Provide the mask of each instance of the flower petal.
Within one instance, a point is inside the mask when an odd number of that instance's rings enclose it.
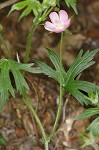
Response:
[[[54,23],[53,25],[51,22],[47,21],[45,24],[44,28],[49,31],[54,31],[55,29]]]
[[[70,20],[71,22],[70,18],[64,25],[64,26],[65,31],[70,25]]]
[[[51,12],[49,16],[52,23],[55,23],[61,21],[59,20],[59,16],[56,12],[52,12],[52,14]]]
[[[54,32],[56,33],[60,33],[66,30],[64,29],[55,29]]]
[[[66,11],[64,10],[60,10],[59,15],[60,20],[62,24],[65,24],[66,23],[68,19],[68,15]]]

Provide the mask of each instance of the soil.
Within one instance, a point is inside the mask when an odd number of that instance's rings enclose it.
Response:
[[[3,110],[0,114],[0,132],[6,141],[6,145],[0,145],[0,150],[44,150],[42,142],[41,133],[39,128],[34,118],[31,113],[27,107],[24,103],[22,98],[17,92],[15,99],[10,96]],[[75,59],[80,50],[83,49],[85,53],[88,50],[95,49],[99,47],[99,0],[80,0],[78,3],[78,16],[74,15],[72,20],[72,24],[69,28],[73,35],[67,34],[64,36],[63,49],[63,63],[66,70],[68,69]],[[74,121],[74,117],[82,112],[85,108],[73,97],[65,92],[63,100],[64,102],[62,108],[61,118],[59,123],[57,132],[51,141],[49,145],[49,150],[80,150],[83,143],[80,139],[81,135],[81,132],[84,132],[86,128],[90,123],[91,119],[90,118],[82,120]],[[48,77],[44,75],[26,74],[26,78],[31,90],[26,92],[27,93],[39,116],[43,125],[48,133],[52,130],[53,124],[54,123],[57,110],[57,106],[59,101],[59,85],[54,81]],[[22,63],[25,56],[26,45],[28,34],[32,24],[33,18],[32,14],[26,17],[19,22],[18,20],[20,13],[15,11],[11,15],[7,17],[10,7],[5,8],[0,10],[0,24],[2,24],[4,28],[3,33],[4,38],[12,53],[15,60],[17,60],[17,54]],[[50,34],[46,31],[42,25],[37,28],[32,40],[31,52],[29,62],[32,62],[32,59],[35,58],[43,61],[52,67],[52,65],[48,57],[48,54],[45,48],[46,47],[52,48],[59,56],[59,50],[60,34]],[[94,59],[96,63],[81,74],[80,79],[88,81],[95,83],[99,86],[99,53],[96,54]],[[0,58],[6,58],[8,57],[4,47],[2,43],[0,43]],[[75,13],[70,9],[66,8],[63,2],[61,5],[62,9],[66,9],[71,16]],[[92,146],[89,146],[82,150],[93,150]]]

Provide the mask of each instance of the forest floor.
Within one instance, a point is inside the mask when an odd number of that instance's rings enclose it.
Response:
[[[41,134],[39,129],[34,118],[31,113],[27,107],[24,103],[21,96],[16,93],[16,97],[15,99],[10,96],[3,110],[0,114],[0,134],[2,134],[6,142],[6,146],[0,145],[0,150],[44,150],[41,138]],[[85,53],[88,50],[95,49],[99,47],[99,0],[80,0],[78,3],[78,11],[79,15],[74,15],[70,29],[73,35],[65,34],[63,42],[63,63],[66,70],[68,69],[75,59],[80,50],[83,49]],[[82,143],[80,139],[82,131],[83,133],[92,120],[92,118],[81,120],[74,121],[74,118],[83,111],[86,107],[81,105],[76,99],[67,93],[64,93],[64,101],[61,116],[62,116],[59,123],[57,132],[56,133],[49,145],[49,150],[80,150]],[[44,75],[26,74],[26,79],[29,84],[31,90],[27,92],[30,99],[32,103],[36,109],[39,116],[43,125],[48,133],[50,132],[53,126],[55,119],[59,97],[59,85],[54,81],[48,77]],[[26,43],[28,34],[31,27],[33,18],[32,14],[18,22],[18,18],[21,12],[13,12],[10,16],[6,17],[10,9],[10,6],[0,10],[0,24],[2,24],[4,28],[3,34],[6,41],[13,55],[15,60],[17,60],[17,53],[22,63],[25,55]],[[29,62],[32,62],[32,59],[35,58],[43,61],[52,66],[51,62],[49,60],[47,51],[44,49],[47,47],[54,49],[59,56],[59,48],[60,34],[49,34],[45,30],[43,26],[39,26],[33,37]],[[81,73],[80,79],[92,82],[99,85],[99,53],[96,54],[94,59],[96,62],[93,66]],[[2,43],[0,43],[0,58],[7,58],[7,54],[4,47]],[[62,3],[62,9],[66,9],[71,16],[75,13],[66,8]],[[89,146],[82,150],[93,150],[92,146]],[[69,119],[69,124],[67,123]],[[88,106],[87,108],[92,107]]]

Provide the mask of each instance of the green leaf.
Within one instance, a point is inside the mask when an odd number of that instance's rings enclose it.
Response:
[[[81,146],[81,148],[85,148],[86,146],[92,146],[93,148],[96,148],[97,150],[99,150],[97,149],[98,148],[98,145],[96,144],[96,136],[93,135],[93,133],[90,131],[89,133],[82,133],[82,137],[80,138],[82,142],[85,143]],[[94,145],[96,146],[94,147]],[[97,148],[96,148],[97,145]]]
[[[32,64],[25,64],[19,63],[13,60],[9,59],[1,59],[0,62],[0,98],[1,96],[0,101],[1,99],[0,106],[0,110],[2,109],[5,104],[7,99],[8,99],[9,93],[14,97],[15,97],[15,95],[14,88],[13,88],[10,76],[10,73],[12,73],[14,77],[15,84],[17,89],[17,91],[19,91],[21,95],[25,95],[24,94],[23,90],[24,88],[29,89],[29,87],[22,73],[22,69],[23,71],[27,71],[33,73],[40,73],[40,71],[36,69],[34,69],[30,66],[32,66]]]
[[[72,7],[75,13],[78,14],[77,9],[77,0],[64,0],[66,4],[68,7]],[[56,0],[56,4],[59,8],[60,6],[61,1],[60,0]]]
[[[59,8],[60,6],[60,0],[56,0],[56,3]]]
[[[29,15],[31,12],[31,11],[30,7],[27,7],[22,13],[19,18],[20,21],[24,16],[25,16]]]
[[[65,31],[66,34],[72,34],[67,28]]]
[[[2,135],[0,135],[0,145],[3,144],[1,145],[6,145],[6,143]]]
[[[99,98],[98,94],[99,95],[97,91],[95,92],[88,93],[88,96],[86,98],[92,102],[92,104],[96,105],[97,107],[98,105],[98,96]]]
[[[49,0],[43,0],[42,4],[40,0],[24,0],[22,1],[17,3],[13,5],[9,13],[9,14],[16,10],[19,10],[17,11],[24,9],[24,10],[21,15],[19,19],[19,20],[26,16],[32,12],[33,12],[33,13],[35,16],[36,17],[39,15],[37,14],[44,12],[47,8],[47,10],[51,7],[55,7],[57,4],[59,8],[60,6],[60,0],[53,0],[47,1]],[[77,11],[76,5],[77,1],[75,0],[64,0],[67,6],[69,7],[71,6],[77,15],[78,12]]]
[[[8,15],[14,11],[16,10],[20,10],[24,8],[28,5],[28,1],[27,0],[25,1],[19,2],[15,4],[12,6],[10,11]]]
[[[97,49],[90,52],[88,51],[83,55],[82,56],[83,52],[84,51],[80,51],[80,52],[76,59],[67,72],[67,74],[63,66],[62,68],[63,76],[63,82],[62,84],[65,90],[72,94],[81,104],[85,104],[84,103],[88,105],[88,104],[92,104],[90,100],[89,100],[85,94],[89,95],[88,94],[88,93],[95,92],[99,93],[99,87],[90,82],[82,81],[75,80],[75,77],[84,70],[93,64],[94,64],[94,60],[93,62],[92,60],[94,56],[99,50],[99,49]],[[60,60],[56,53],[52,50],[47,48],[49,55],[49,57],[55,68],[55,70],[50,67],[46,64],[45,63],[38,60],[34,60],[34,61],[40,68],[39,70],[44,74],[49,76],[54,79],[59,83],[60,83]]]
[[[92,103],[85,97],[87,96],[80,91],[83,91],[87,93],[96,92],[98,92],[99,94],[99,87],[89,82],[83,81],[74,80],[77,75],[90,66],[96,62],[92,61],[92,60],[94,56],[99,50],[99,49],[97,49],[89,52],[88,50],[83,56],[82,53],[83,55],[83,51],[81,50],[74,62],[71,66],[67,72],[65,76],[65,90],[67,90],[69,92],[82,104],[84,103],[87,104]]]
[[[19,20],[28,15],[32,12],[34,13],[35,17],[38,16],[39,13],[43,11],[43,9],[42,5],[39,1],[35,0],[25,0],[21,2],[19,2],[13,5],[9,13],[9,14],[16,10],[20,10],[24,9],[24,10],[21,15],[20,14]]]
[[[82,119],[93,116],[94,115],[99,114],[99,108],[89,108],[91,109],[87,109],[83,111],[80,115],[75,118],[77,119]]]
[[[71,6],[75,12],[77,14],[78,14],[76,6],[77,0],[65,0],[65,2],[69,8]]]
[[[50,77],[54,79],[59,83],[60,83],[60,62],[59,58],[56,53],[52,50],[48,48],[46,48],[48,52],[49,56],[50,59],[54,66],[56,70],[53,69],[43,62],[38,60],[33,59],[35,60],[33,60],[40,68],[41,73],[42,73],[49,76]],[[64,77],[66,74],[64,67],[62,67],[63,77],[63,87],[64,85]]]
[[[45,63],[44,63],[41,61],[34,59],[32,60],[41,68],[39,69],[41,73],[45,74],[59,82],[59,74]]]
[[[60,60],[56,53],[54,52],[55,51],[48,48],[46,48],[49,54],[49,57],[54,66],[56,70],[60,72]],[[64,67],[62,67],[62,68],[65,73]]]
[[[93,135],[98,136],[99,136],[99,117],[97,117],[89,126],[86,131],[92,131]]]
[[[68,71],[67,72],[66,77],[65,75],[65,79],[66,85],[69,81],[70,82],[78,75],[84,70],[86,69],[95,63],[95,61],[92,61],[92,60],[97,52],[99,51],[99,49],[97,49],[92,51],[88,51],[83,55],[82,56],[83,52],[82,50],[81,50],[74,62],[70,67]]]
[[[48,7],[54,6],[52,7],[56,6],[56,1],[58,0],[49,0],[51,1],[47,0],[43,0],[42,6],[45,10],[45,8],[50,8]]]
[[[88,93],[99,91],[99,87],[92,83],[85,81],[78,80],[74,80],[72,81],[66,85],[66,88],[71,89],[73,86],[74,89],[78,89]]]
[[[83,106],[84,102],[86,105],[90,104],[90,101],[87,99],[86,98],[84,94],[80,91],[76,89],[75,90],[73,86],[72,89],[65,88],[65,90],[72,94]]]
[[[92,83],[86,81],[72,80],[70,83],[69,81],[67,85],[66,83],[65,90],[66,90],[72,94],[81,104],[85,103],[86,104],[90,104],[91,103],[87,98],[87,97],[84,93],[88,94],[86,93],[96,92],[96,90],[99,94],[99,87]]]

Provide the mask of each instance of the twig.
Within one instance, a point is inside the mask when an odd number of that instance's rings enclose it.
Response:
[[[32,88],[34,91],[36,95],[36,97],[37,105],[35,109],[36,109],[37,112],[38,108],[39,99],[37,91],[33,82],[31,82],[31,80],[27,77],[25,77],[30,83],[32,87]]]
[[[65,122],[66,118],[66,117],[65,113],[67,104],[71,95],[72,94],[68,94],[68,95],[65,101],[63,109],[63,116],[61,125]]]
[[[60,139],[57,139],[54,149],[55,150],[56,150],[56,149],[58,146]]]
[[[2,9],[11,5],[17,2],[17,1],[21,1],[19,0],[10,0],[6,2],[0,4],[0,9]]]
[[[38,135],[36,125],[33,114],[32,113],[30,109],[28,108],[29,109],[32,120],[34,127],[37,139],[38,141]],[[26,77],[26,78],[30,83],[31,84],[33,89],[34,89],[37,99],[37,107],[38,105],[38,101],[39,101],[36,89],[34,85],[29,79],[29,78]],[[36,110],[37,112],[37,108],[36,106]]]
[[[55,134],[55,137],[61,129],[61,127],[62,127],[64,123],[66,118],[65,113],[66,107],[68,102],[71,95],[72,94],[68,94],[68,95],[63,106],[65,106],[63,108],[63,112],[62,123],[61,123],[59,128],[57,130]]]

